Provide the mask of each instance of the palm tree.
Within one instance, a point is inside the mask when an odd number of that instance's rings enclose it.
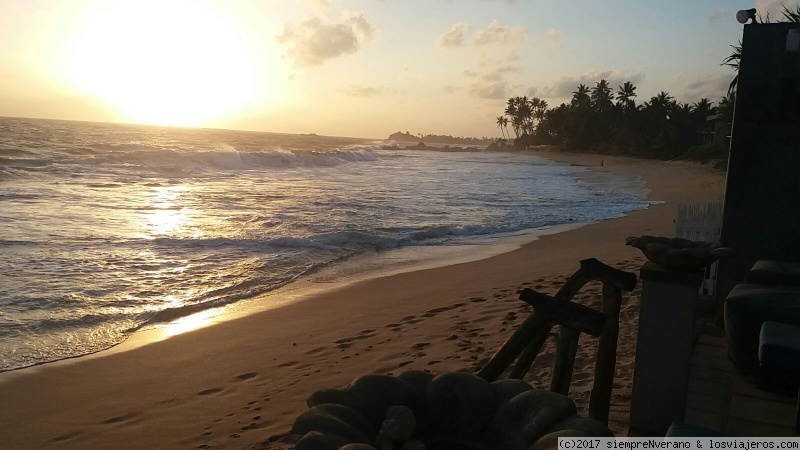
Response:
[[[505,115],[511,118],[512,128],[515,132],[515,136],[519,137],[519,126],[517,118],[517,99],[520,97],[513,97],[508,99],[507,104],[505,111]]]
[[[509,119],[507,117],[503,116],[503,126],[506,130],[506,136],[507,134],[510,139],[510,134],[508,130]]]
[[[700,100],[692,105],[692,112],[705,120],[705,117],[714,113],[716,108],[714,108],[713,103],[709,99],[705,98],[701,98]]]
[[[531,134],[533,109],[532,111],[530,102],[526,96],[522,97],[517,97],[517,114],[519,118],[520,127],[524,135],[525,134]]]
[[[505,117],[501,115],[496,118],[496,123],[499,129],[500,127],[501,131],[501,133],[504,140],[505,138],[505,134],[503,134],[503,126],[505,121]]]
[[[612,100],[612,92],[607,80],[601,79],[591,91],[590,99],[592,106],[596,111],[601,112],[608,110],[613,105]]]
[[[572,105],[576,107],[583,108],[588,108],[591,103],[591,99],[589,95],[590,89],[582,83],[577,87],[577,91],[573,91]]]
[[[635,100],[636,94],[635,92],[636,88],[631,82],[627,81],[619,87],[617,94],[617,106],[624,110],[630,110],[635,108]]]
[[[673,98],[668,92],[662,91],[655,96],[651,98],[649,104],[650,108],[658,110],[658,111],[667,112],[669,111],[670,107],[674,102]]]
[[[732,121],[733,117],[733,113],[736,95],[735,92],[731,93],[729,92],[727,96],[723,97],[719,102],[718,111],[720,115],[720,120],[722,120],[724,124],[730,125]]]
[[[546,101],[537,97],[535,97],[530,100],[530,105],[532,112],[533,118],[538,121],[540,121],[543,119],[544,115],[548,108],[548,105]]]
[[[738,75],[739,65],[741,58],[742,48],[741,41],[739,41],[739,45],[731,45],[733,52],[728,57],[724,59],[721,65],[726,65],[732,67],[735,72],[737,72],[732,81],[729,85],[728,90],[728,95],[731,95],[735,90],[737,86],[738,82]]]

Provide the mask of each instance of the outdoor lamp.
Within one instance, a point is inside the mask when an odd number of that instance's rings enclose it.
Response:
[[[745,10],[741,10],[736,13],[736,18],[739,23],[743,24],[747,23],[748,20],[752,19],[755,24],[756,13],[756,9],[754,8]]]

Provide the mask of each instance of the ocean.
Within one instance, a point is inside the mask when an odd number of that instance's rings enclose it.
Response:
[[[92,353],[118,344],[136,330],[160,325],[187,315],[255,298],[293,282],[348,267],[347,274],[372,268],[371,259],[394,254],[443,255],[455,248],[466,249],[563,225],[596,222],[646,208],[640,180],[630,177],[590,174],[586,168],[554,163],[529,155],[481,152],[449,152],[381,149],[390,142],[354,138],[10,118],[0,118],[0,371]]]

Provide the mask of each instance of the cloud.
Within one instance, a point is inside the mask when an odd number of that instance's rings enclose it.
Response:
[[[506,75],[521,72],[522,68],[517,62],[519,58],[514,52],[510,52],[504,59],[497,59],[492,57],[486,53],[482,53],[478,59],[476,64],[476,68],[464,70],[462,73],[471,80],[469,85],[466,89],[468,93],[475,97],[495,100],[500,99],[504,100],[508,98],[511,92],[515,87],[510,84],[506,79]]]
[[[791,11],[795,11],[800,4],[798,1],[774,0],[759,0],[756,4],[755,8],[756,8],[759,18],[764,21],[766,21],[768,17],[773,22],[784,20],[783,14],[784,6],[788,7]]]
[[[531,87],[526,91],[526,95],[529,97],[537,97],[539,90],[537,87]]]
[[[345,90],[345,94],[356,97],[371,97],[379,95],[384,91],[383,87],[376,87],[356,85],[349,85]]]
[[[676,73],[675,75],[671,76],[668,80],[668,85],[672,87],[678,86],[684,83],[685,79],[684,74],[682,73]]]
[[[467,24],[463,23],[455,23],[449,31],[440,36],[438,41],[438,45],[444,48],[452,48],[464,45],[465,38],[468,28]]]
[[[470,39],[470,44],[480,46],[485,45],[500,44],[517,43],[524,39],[527,33],[524,27],[518,26],[502,26],[495,20],[486,27],[475,32]]]
[[[495,20],[484,28],[476,31],[467,40],[467,35],[470,27],[464,23],[457,23],[452,26],[451,29],[440,36],[437,42],[440,47],[450,49],[467,45],[478,46],[483,46],[499,44],[515,44],[520,42],[526,37],[527,33],[526,29],[521,26],[505,26],[501,25]],[[560,35],[556,37],[560,40]]]
[[[732,19],[734,16],[729,10],[725,9],[715,9],[709,16],[709,22],[713,23],[718,22],[724,19]]]
[[[643,73],[629,73],[625,71],[611,70],[599,71],[593,69],[584,74],[577,76],[571,76],[563,75],[556,80],[550,87],[543,88],[541,93],[543,97],[552,98],[570,98],[573,92],[579,84],[583,84],[592,87],[601,79],[608,80],[613,89],[627,81],[637,85],[643,78]]]
[[[701,98],[718,99],[726,95],[729,85],[733,78],[733,75],[727,74],[704,74],[692,82],[687,85],[681,97],[688,102],[695,102]]]
[[[514,65],[503,65],[483,74],[482,79],[486,81],[501,81],[504,75],[510,73],[517,73],[521,71],[521,67]]]
[[[549,28],[545,34],[545,38],[548,44],[555,45],[561,45],[561,35],[559,31],[553,28]]]
[[[451,85],[446,85],[442,88],[444,92],[450,94],[461,91],[462,89],[463,88]]]
[[[475,83],[469,87],[469,92],[473,95],[477,97],[486,99],[503,100],[507,99],[510,95],[510,86],[504,81],[501,80],[487,84],[483,83]]]
[[[317,16],[305,20],[296,25],[286,24],[282,34],[276,37],[278,42],[286,47],[287,55],[293,59],[298,66],[313,66],[322,64],[326,60],[349,54],[355,53],[363,42],[374,35],[375,29],[366,19],[362,13],[356,12],[344,11],[342,20],[338,22],[332,22],[325,18]]]

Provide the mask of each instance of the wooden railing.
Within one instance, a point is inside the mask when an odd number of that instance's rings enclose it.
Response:
[[[480,377],[490,381],[496,380],[517,360],[508,377],[521,379],[529,370],[554,325],[560,325],[560,330],[553,369],[550,390],[567,396],[571,382],[580,332],[599,337],[594,375],[594,381],[589,404],[589,416],[607,425],[616,361],[617,342],[619,333],[619,315],[623,291],[632,291],[637,283],[636,274],[613,268],[593,258],[581,261],[581,268],[569,278],[554,297],[527,288],[521,292],[520,299],[533,306],[534,312],[518,328],[478,373]],[[602,297],[602,312],[570,301],[584,285],[591,281],[603,282]]]

